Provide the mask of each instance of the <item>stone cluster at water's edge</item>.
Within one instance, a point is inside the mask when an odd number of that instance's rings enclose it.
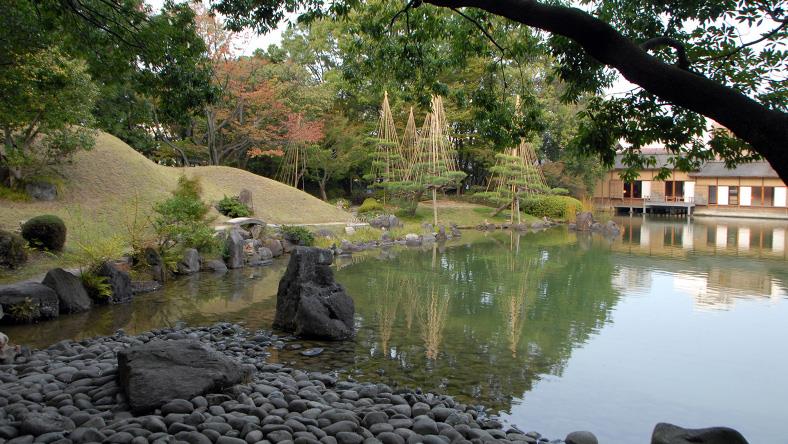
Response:
[[[237,325],[224,323],[202,328],[170,328],[129,336],[120,332],[114,336],[58,343],[45,350],[17,357],[14,363],[0,366],[0,444],[61,444],[97,442],[129,444],[164,443],[213,444],[427,444],[539,443],[596,444],[596,439],[590,432],[572,432],[564,440],[549,440],[534,432],[525,433],[485,415],[483,407],[462,404],[447,396],[404,389],[393,390],[389,385],[340,381],[331,374],[304,371],[266,362],[269,346],[284,347],[284,343],[274,335],[264,332],[251,333]],[[144,414],[134,414],[124,390],[118,356],[143,351],[170,358],[179,349],[187,352],[189,347],[196,347],[227,365],[256,369],[245,374],[240,384],[219,391],[219,387],[206,387],[207,393],[156,401],[157,407]],[[689,442],[747,444],[745,440],[719,441],[739,434],[729,429],[687,430],[660,423],[651,444],[685,444]]]
[[[136,336],[117,335],[75,342],[65,341],[0,367],[0,442],[18,444],[37,442],[61,444],[95,442],[144,444],[149,443],[231,444],[278,443],[318,444],[403,444],[407,443],[466,444],[473,442],[536,443],[541,436],[536,433],[525,434],[514,428],[505,429],[498,421],[484,417],[481,409],[457,403],[450,397],[404,390],[395,390],[383,384],[363,384],[338,380],[333,375],[316,372],[308,373],[281,365],[265,363],[266,347],[276,338],[264,333],[250,334],[237,325],[220,324],[209,328],[162,329]],[[166,400],[148,414],[135,416],[119,380],[118,355],[144,346],[175,349],[185,342],[200,344],[238,363],[253,366],[256,370],[244,383],[216,393]]]

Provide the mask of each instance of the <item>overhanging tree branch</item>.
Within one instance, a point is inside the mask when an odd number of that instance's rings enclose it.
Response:
[[[673,48],[676,52],[677,62],[677,66],[685,70],[690,70],[690,62],[689,62],[684,44],[676,39],[669,37],[658,37],[656,38],[652,38],[641,44],[641,46],[644,50],[648,51],[666,46]]]
[[[449,8],[474,7],[542,30],[569,38],[581,46],[592,57],[601,63],[618,70],[626,79],[658,97],[708,117],[731,130],[735,135],[750,144],[753,149],[768,160],[783,180],[788,182],[788,156],[784,155],[788,143],[788,114],[767,107],[736,90],[663,61],[651,55],[639,45],[623,35],[607,23],[577,8],[544,4],[534,0],[425,0],[430,4]]]

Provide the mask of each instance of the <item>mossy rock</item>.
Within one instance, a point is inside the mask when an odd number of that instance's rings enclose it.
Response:
[[[0,230],[0,267],[17,268],[25,263],[28,259],[27,252],[25,248],[27,243],[20,235],[6,231]]]
[[[62,219],[54,215],[43,215],[32,218],[22,225],[22,236],[32,247],[52,251],[61,251],[65,243],[67,231],[65,224]]]

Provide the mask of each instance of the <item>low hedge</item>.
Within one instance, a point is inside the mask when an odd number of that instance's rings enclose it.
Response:
[[[33,247],[53,251],[61,251],[65,243],[67,231],[65,224],[62,219],[54,215],[40,215],[29,220],[22,225],[22,237]]]
[[[374,198],[366,198],[358,210],[358,213],[368,213],[378,211],[383,211],[385,207]]]
[[[216,205],[216,209],[222,214],[230,218],[245,217],[251,216],[252,212],[245,204],[241,202],[239,197],[235,196],[230,197],[225,195]]]
[[[299,226],[291,226],[283,225],[280,229],[285,239],[294,244],[304,246],[313,246],[315,241],[314,234],[309,229]]]
[[[520,205],[522,211],[537,217],[547,217],[553,219],[559,219],[568,220],[573,219],[576,213],[582,209],[582,203],[578,200],[570,196],[548,195],[539,195],[525,198],[521,200]]]

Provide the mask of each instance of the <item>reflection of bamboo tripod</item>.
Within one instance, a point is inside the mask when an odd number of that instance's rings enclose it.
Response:
[[[437,359],[442,341],[442,334],[445,327],[448,313],[449,303],[449,297],[446,291],[441,292],[437,291],[434,285],[431,286],[427,299],[422,312],[420,312],[420,319],[423,325],[422,332],[422,338],[425,344],[425,349],[426,357],[431,360]]]
[[[392,334],[393,327],[396,320],[399,301],[399,296],[401,295],[393,285],[390,271],[385,278],[385,292],[377,299],[376,312],[378,319],[380,340],[381,344],[381,349],[385,357],[389,358],[389,344]]]
[[[536,258],[530,258],[525,261],[524,266],[519,266],[517,261],[518,255],[516,254],[508,257],[506,266],[501,269],[505,269],[510,277],[517,276],[519,277],[515,288],[505,290],[501,306],[504,316],[506,324],[509,347],[513,358],[517,358],[517,352],[526,318],[529,295],[534,292],[529,290],[533,287],[529,279],[536,279],[538,275],[537,271],[540,266],[540,261]],[[519,237],[518,233],[513,235]]]

